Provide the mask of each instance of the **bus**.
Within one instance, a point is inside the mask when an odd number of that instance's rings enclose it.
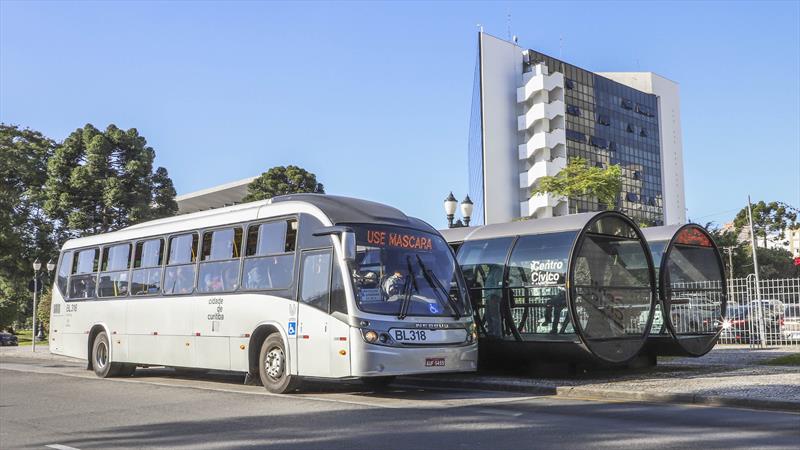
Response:
[[[372,384],[386,384],[399,375],[477,370],[477,331],[462,274],[448,245],[432,226],[389,206],[359,199],[317,194],[293,194],[255,202],[150,221],[113,232],[68,240],[61,249],[52,298],[50,347],[51,353],[87,360],[87,368],[101,377],[132,376],[138,366],[162,366],[193,370],[219,370],[245,372],[247,383],[261,383],[269,392],[284,393],[300,389],[304,379],[359,379]]]

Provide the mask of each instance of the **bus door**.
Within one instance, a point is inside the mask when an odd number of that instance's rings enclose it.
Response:
[[[331,269],[333,261],[332,249],[328,249],[305,251],[301,252],[300,271],[300,280],[298,292],[297,354],[298,370],[299,375],[323,377],[331,376],[331,354],[333,343],[329,324],[332,319],[329,315]]]

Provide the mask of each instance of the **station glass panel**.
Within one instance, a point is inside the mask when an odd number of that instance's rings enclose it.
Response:
[[[551,234],[524,236],[519,238],[512,252],[508,265],[508,277],[509,299],[512,324],[523,339],[552,339],[565,334],[575,334],[567,304],[566,281],[569,259],[569,255],[577,233],[572,231]]]
[[[666,302],[669,309],[670,318],[676,333],[680,335],[716,334],[722,322],[722,307],[724,294],[722,277],[723,269],[710,240],[706,235],[696,228],[684,228],[676,237],[667,257]]]
[[[576,296],[573,301],[580,326],[587,340],[600,340],[630,337],[643,337],[651,309],[652,296],[648,261],[645,248],[632,227],[618,218],[605,218],[597,221],[586,233],[581,246],[576,253],[576,259],[573,277]]]
[[[501,338],[507,334],[503,326],[502,302],[503,296],[503,280],[505,268],[505,263],[513,238],[509,237],[465,242],[459,249],[457,259],[463,273],[469,292],[471,301],[479,320],[479,332],[487,337]]]

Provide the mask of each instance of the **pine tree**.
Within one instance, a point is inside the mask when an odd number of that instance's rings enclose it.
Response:
[[[243,200],[246,202],[267,199],[275,196],[296,193],[325,193],[323,184],[317,182],[316,175],[297,166],[290,165],[288,166],[277,166],[270,169],[254,180],[248,187],[248,193]]]

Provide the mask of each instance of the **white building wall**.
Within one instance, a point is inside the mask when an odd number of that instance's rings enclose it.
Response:
[[[658,96],[659,133],[661,148],[661,163],[664,219],[665,225],[686,223],[686,211],[684,181],[682,138],[680,118],[680,97],[678,84],[672,81],[651,72],[607,72],[600,75],[644,92],[650,93]]]
[[[486,224],[509,222],[519,216],[520,201],[517,181],[519,173],[517,130],[517,88],[522,85],[522,49],[514,44],[494,37],[485,33],[479,33],[480,48],[481,88],[483,134],[484,202]]]

